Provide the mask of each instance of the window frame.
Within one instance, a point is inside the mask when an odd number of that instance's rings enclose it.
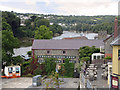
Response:
[[[66,51],[65,50],[61,51],[64,53],[62,54],[66,54]]]

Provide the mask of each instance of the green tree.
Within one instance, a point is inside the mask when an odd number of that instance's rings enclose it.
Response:
[[[8,12],[4,11],[6,12],[2,12],[2,17],[5,18],[7,23],[11,26],[14,36],[19,36],[19,34],[18,30],[20,26],[20,18],[15,15],[14,12]]]
[[[15,56],[17,57],[12,57],[12,64],[15,65],[22,64],[23,62],[23,58],[20,56]]]
[[[57,59],[51,58],[44,58],[45,62],[44,65],[45,63],[45,68],[47,75],[50,75],[52,71],[55,72],[56,66],[55,60]]]
[[[50,31],[54,32],[53,33],[53,36],[55,36],[55,34],[62,34],[63,33],[63,29],[60,25],[54,24],[52,25],[50,25]]]
[[[18,39],[14,37],[13,33],[9,25],[9,24],[4,22],[3,25],[4,29],[3,27],[4,30],[2,30],[2,59],[4,63],[5,61],[7,65],[9,65],[13,62],[11,61],[12,59],[12,55],[14,54],[13,49],[14,48],[15,48],[19,47],[19,43]],[[5,26],[4,27],[4,25],[5,25]],[[6,26],[8,27],[5,27]]]
[[[49,31],[49,28],[44,25],[41,26],[36,28],[35,33],[35,34],[34,38],[37,39],[51,39],[53,34],[52,31]]]
[[[49,20],[45,19],[43,19],[37,18],[36,23],[36,27],[41,27],[39,26],[44,25],[48,27],[49,27]]]
[[[95,46],[90,47],[88,46],[83,46],[85,47],[80,47],[79,52],[79,59],[84,62],[85,61],[89,61],[91,59],[91,55],[94,53],[96,53],[100,52],[100,49],[99,48],[95,48]]]
[[[74,64],[73,63],[69,63],[69,59],[65,59],[65,63],[64,66],[65,70],[65,74],[64,75],[68,77],[73,77],[74,69]]]
[[[82,31],[82,24],[77,24],[76,27],[76,31],[79,31],[77,32]]]

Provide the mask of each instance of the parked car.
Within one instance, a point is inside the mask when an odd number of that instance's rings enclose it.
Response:
[[[19,55],[26,61],[30,60],[31,56],[30,58],[27,54],[21,54],[23,55]]]

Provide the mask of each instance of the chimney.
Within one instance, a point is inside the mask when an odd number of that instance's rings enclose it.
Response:
[[[114,23],[114,40],[118,35],[118,22],[117,18],[115,18]]]

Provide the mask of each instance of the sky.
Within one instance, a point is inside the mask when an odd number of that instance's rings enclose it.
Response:
[[[118,9],[119,3],[118,5],[119,0],[18,0],[20,1],[14,0],[0,0],[0,10],[5,11],[12,11],[20,13],[29,13],[44,14],[48,14],[65,15],[83,15],[87,16],[102,15],[118,15]]]

